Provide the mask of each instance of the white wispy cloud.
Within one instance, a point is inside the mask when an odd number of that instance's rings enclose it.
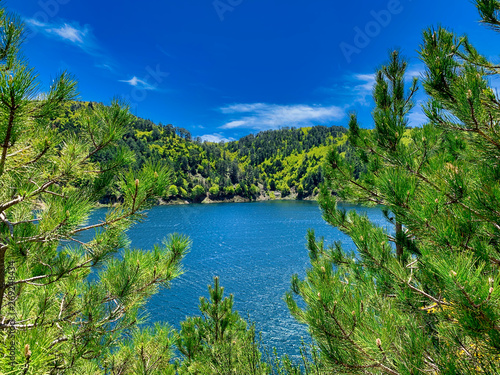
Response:
[[[414,108],[410,113],[408,116],[409,124],[407,124],[411,127],[420,127],[429,121],[428,120],[428,119],[422,108],[424,104],[424,100],[419,100]]]
[[[79,44],[84,44],[86,38],[89,33],[88,25],[81,29],[77,28],[68,24],[65,24],[57,28],[47,29],[47,32],[56,34],[62,38],[74,43]]]
[[[221,108],[222,112],[227,114],[234,113],[239,113],[254,112],[260,110],[265,109],[270,105],[263,103],[253,103],[251,104],[235,104],[231,105]]]
[[[354,102],[358,103],[364,106],[374,106],[372,98],[374,86],[376,82],[376,74],[352,74],[349,78],[350,84],[346,84],[346,89],[350,88],[355,95]],[[409,115],[410,126],[420,126],[425,123],[427,119],[421,108],[424,101],[423,94],[420,90],[417,94],[418,101],[416,106]],[[409,66],[405,75],[406,88],[409,88],[411,83],[415,77],[419,78],[419,82],[425,71],[425,67],[421,64]]]
[[[259,130],[276,129],[287,126],[294,127],[309,126],[331,121],[342,119],[346,114],[343,108],[336,106],[325,106],[295,105],[281,105],[261,103],[255,103],[243,104],[234,104],[220,108],[220,111],[224,114],[230,115],[234,118],[220,127],[223,129],[229,129],[242,128]]]
[[[109,63],[97,63],[94,65],[98,68],[110,71],[111,72],[115,72],[115,68]]]
[[[337,103],[342,103],[348,108],[358,105],[369,107],[373,105],[372,94],[375,81],[375,73],[351,73],[337,78],[330,86],[317,88],[321,94],[327,93],[332,101],[333,100]]]
[[[373,105],[373,101],[371,99],[373,93],[373,89],[376,82],[376,77],[375,73],[370,74],[362,73],[357,73],[351,75],[347,80],[348,82],[344,84],[344,88],[352,91],[355,95],[355,102],[356,102],[364,106],[369,106]],[[405,82],[408,84],[416,77],[420,79],[426,68],[421,64],[416,65],[412,65],[408,67],[405,76]]]
[[[213,134],[207,134],[200,137],[202,141],[213,142],[213,143],[226,142],[230,142],[235,140],[234,138],[230,137],[226,137],[221,133],[215,133]]]
[[[76,22],[43,23],[37,20],[28,18],[24,20],[27,26],[32,29],[32,31],[41,33],[46,36],[51,38],[55,38],[76,46],[82,49],[86,52],[92,55],[100,55],[101,53],[95,38],[89,25],[85,25],[81,26],[78,22]]]
[[[23,21],[29,25],[27,26],[38,27],[46,27],[46,24],[43,23],[35,19],[32,19],[28,18]]]
[[[153,91],[156,90],[156,87],[150,84],[145,81],[138,78],[139,77],[134,76],[134,77],[128,80],[119,80],[119,82],[127,83],[128,84],[134,87],[145,90],[149,90]]]
[[[247,121],[245,120],[238,120],[234,121],[231,121],[223,125],[222,128],[229,129],[231,129],[241,127],[246,127]]]
[[[376,81],[375,74],[354,74],[352,78],[356,82],[352,89],[356,96],[355,101],[363,105],[371,105],[371,103],[368,99],[372,97],[373,88]]]

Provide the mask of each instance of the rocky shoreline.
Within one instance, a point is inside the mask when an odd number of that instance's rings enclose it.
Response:
[[[281,193],[277,192],[273,192],[274,194],[274,199],[269,195],[262,194],[255,198],[256,199],[251,199],[237,195],[230,197],[219,199],[212,197],[212,198],[207,195],[203,200],[199,201],[195,201],[178,198],[171,200],[159,199],[157,205],[178,205],[197,204],[195,203],[204,204],[232,203],[264,202],[265,201],[280,201],[287,200],[292,201],[296,200],[313,201],[317,201],[317,196],[309,196],[299,199],[297,194],[290,194],[285,197],[281,197]]]
[[[258,196],[252,199],[238,195],[234,195],[230,197],[216,198],[218,197],[210,197],[210,194],[206,194],[205,198],[196,200],[188,199],[177,197],[172,199],[158,198],[155,204],[157,206],[178,205],[201,204],[237,203],[261,202],[270,201],[317,201],[319,195],[312,195],[300,198],[299,199],[298,195],[293,188],[291,193],[283,198],[280,191],[270,191],[266,193],[262,193]],[[116,206],[118,202],[111,203],[111,202],[104,203],[103,201],[96,204],[97,207],[109,207]]]

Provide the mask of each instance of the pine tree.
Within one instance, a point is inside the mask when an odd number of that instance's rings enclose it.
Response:
[[[238,375],[248,375],[267,374],[269,369],[267,365],[260,360],[262,356],[259,350],[259,344],[256,338],[254,326],[249,327],[246,321],[240,317],[238,313],[233,310],[234,296],[224,297],[224,288],[220,286],[219,278],[215,276],[213,287],[209,285],[209,300],[201,296],[199,308],[202,315],[197,317],[191,317],[181,323],[181,328],[177,340],[177,347],[183,356],[182,364],[179,368],[179,374],[192,374],[207,375],[211,374]]]
[[[350,119],[349,140],[366,167],[356,179],[354,166],[350,165],[334,150],[329,154],[325,169],[325,183],[321,191],[320,204],[326,221],[350,236],[355,246],[354,251],[348,251],[338,243],[328,246],[311,231],[307,236],[311,265],[304,280],[293,277],[292,292],[286,295],[290,310],[298,320],[307,324],[321,351],[321,359],[327,371],[350,374],[498,374],[500,370],[500,163],[500,101],[491,87],[490,76],[498,73],[498,68],[477,52],[465,37],[456,37],[452,32],[440,27],[424,31],[420,55],[426,66],[422,84],[430,98],[424,108],[429,122],[420,128],[407,129],[407,119],[416,85],[412,84],[405,96],[405,65],[397,52],[392,54],[388,64],[378,71],[374,92],[376,107],[373,113],[375,130],[360,129],[355,116]],[[366,216],[342,210],[337,204],[339,200],[370,204],[382,204],[390,226],[386,229],[375,226]],[[500,5],[499,1],[476,1],[483,20],[497,30]],[[300,308],[294,298],[294,293],[304,299],[306,307]]]
[[[168,328],[137,330],[143,320],[141,311],[149,297],[181,273],[180,262],[190,243],[183,236],[173,235],[163,244],[149,251],[131,249],[124,231],[134,223],[142,219],[152,197],[163,195],[165,188],[172,184],[172,175],[169,169],[149,161],[138,171],[128,171],[126,166],[133,162],[133,155],[115,146],[129,128],[132,118],[127,107],[114,100],[110,106],[93,105],[82,118],[84,129],[77,135],[70,130],[62,132],[52,123],[52,119],[58,117],[65,104],[76,98],[76,82],[65,72],[55,79],[47,93],[40,92],[35,72],[22,57],[23,26],[19,19],[0,9],[0,346],[0,372],[7,374],[96,374],[108,369],[112,374],[162,373],[168,362],[170,347],[166,344],[144,357],[140,350],[167,336]],[[87,223],[97,201],[114,184],[118,184],[123,195],[123,203],[109,210],[101,221],[92,225]],[[115,158],[104,163],[96,163],[95,155],[111,147]],[[90,240],[83,240],[83,232],[89,233]]]

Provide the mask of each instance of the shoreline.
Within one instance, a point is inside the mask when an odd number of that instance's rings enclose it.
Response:
[[[209,204],[232,203],[250,203],[255,202],[278,201],[317,201],[319,195],[313,196],[309,196],[299,199],[297,194],[291,194],[285,197],[277,196],[275,192],[275,196],[273,199],[268,195],[261,195],[254,199],[251,199],[237,195],[223,199],[211,198],[207,195],[202,201],[196,201],[180,198],[169,200],[162,198],[157,199],[154,206],[187,205],[194,204]],[[117,203],[102,203],[98,202],[95,207],[112,207],[117,205]]]

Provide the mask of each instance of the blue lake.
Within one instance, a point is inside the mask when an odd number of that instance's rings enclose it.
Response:
[[[341,240],[346,249],[354,246],[347,236],[324,222],[317,203],[301,201],[273,201],[254,203],[231,203],[204,205],[160,206],[151,209],[146,220],[132,228],[128,233],[134,248],[150,249],[156,243],[160,243],[170,233],[176,232],[188,235],[192,241],[192,248],[183,261],[185,273],[173,282],[171,289],[163,290],[150,300],[147,307],[151,321],[165,322],[177,328],[187,316],[199,315],[198,305],[200,296],[208,296],[207,286],[211,284],[214,276],[219,276],[226,294],[234,294],[235,307],[243,317],[255,322],[257,330],[262,332],[263,342],[268,348],[275,346],[280,354],[298,355],[302,336],[307,341],[308,334],[306,328],[295,321],[290,315],[283,299],[285,292],[289,290],[291,276],[296,273],[303,277],[309,264],[305,237],[308,229],[314,229],[317,236],[323,236],[328,244]],[[374,223],[381,226],[388,226],[380,208],[366,208],[343,205],[347,209],[355,209],[359,212],[365,212]],[[94,214],[101,217],[105,211],[101,208]]]

